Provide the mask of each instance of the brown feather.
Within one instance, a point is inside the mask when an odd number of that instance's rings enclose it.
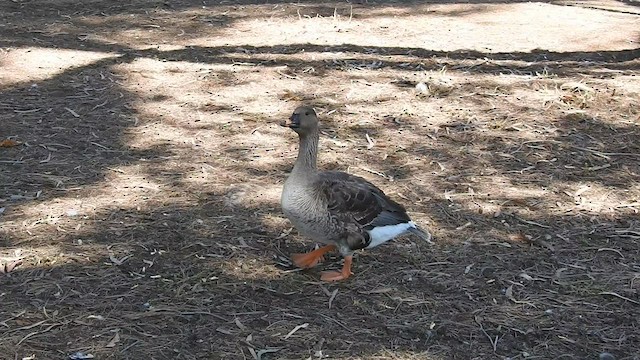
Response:
[[[403,206],[389,198],[384,192],[368,181],[363,178],[342,172],[329,171],[319,173],[317,185],[322,191],[327,200],[327,207],[332,217],[343,223],[354,223],[358,225],[359,229],[352,229],[348,242],[355,249],[367,247],[371,239],[367,231],[379,226],[394,225],[411,221]]]

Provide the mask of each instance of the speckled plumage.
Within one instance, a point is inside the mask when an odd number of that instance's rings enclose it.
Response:
[[[350,256],[355,250],[376,246],[407,232],[413,233],[430,243],[431,235],[420,228],[411,220],[403,206],[386,196],[382,190],[363,178],[343,172],[333,171],[319,172],[316,167],[319,136],[318,121],[315,111],[308,107],[300,107],[295,110],[288,126],[298,133],[300,141],[298,155],[292,171],[284,185],[281,200],[283,212],[301,234],[317,242],[334,245],[343,256]]]

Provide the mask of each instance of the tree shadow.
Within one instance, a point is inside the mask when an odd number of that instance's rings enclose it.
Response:
[[[526,137],[509,121],[500,129],[465,117],[442,125],[437,134],[422,116],[381,113],[369,123],[344,125],[340,120],[371,100],[330,101],[303,90],[294,93],[287,107],[299,96],[327,110],[335,108],[334,118],[326,112],[323,167],[359,172],[378,171],[365,174],[407,204],[413,216],[433,229],[440,243],[432,248],[405,238],[358,256],[353,281],[329,285],[318,282],[318,270],[300,271],[289,266],[287,255],[308,248],[279,213],[276,196],[292,160],[293,149],[275,151],[274,137],[284,136],[270,121],[286,110],[273,110],[267,115],[213,100],[206,104],[186,103],[187,110],[233,117],[233,121],[176,122],[174,113],[160,119],[142,110],[176,99],[162,88],[148,95],[131,91],[121,66],[147,59],[178,63],[231,64],[242,61],[265,69],[286,65],[295,70],[316,67],[341,72],[379,60],[378,69],[405,71],[440,69],[442,62],[461,67],[467,59],[489,62],[464,71],[493,75],[505,70],[537,72],[553,62],[562,62],[561,76],[589,73],[577,62],[591,59],[610,69],[621,69],[638,57],[638,50],[582,53],[544,52],[525,53],[443,52],[417,48],[313,45],[191,47],[177,50],[140,49],[88,39],[77,41],[78,33],[49,34],[41,46],[111,51],[122,55],[67,69],[38,83],[22,82],[0,89],[3,130],[25,144],[2,150],[0,181],[7,210],[1,217],[2,256],[20,249],[27,263],[0,278],[0,324],[6,328],[1,345],[4,354],[47,357],[79,351],[112,358],[242,358],[261,353],[264,358],[334,357],[390,357],[394,353],[427,358],[514,357],[528,355],[585,358],[606,350],[628,359],[638,352],[637,324],[638,221],[631,211],[609,213],[579,209],[562,215],[546,205],[559,199],[567,203],[588,195],[575,186],[582,184],[625,190],[637,184],[638,163],[613,153],[638,153],[638,127],[607,124],[589,115],[569,115],[554,119],[555,132],[544,133],[542,145]],[[100,2],[87,13],[125,16],[167,6],[176,9],[195,2],[110,4]],[[356,146],[331,148],[330,139],[346,141],[369,134],[378,138],[412,132],[405,148]],[[217,69],[211,73],[225,90],[250,83],[231,72]],[[302,52],[351,53],[339,63],[295,57]],[[2,34],[14,46],[34,45],[32,39],[7,32]],[[179,137],[200,132],[210,136],[211,148]],[[120,23],[117,16],[99,26],[138,29],[144,24]],[[562,182],[570,194],[533,191]],[[213,17],[214,30],[230,25],[233,17]],[[492,61],[535,62],[518,68]],[[56,7],[36,8],[32,21]],[[470,100],[478,114],[486,104],[474,97]],[[484,92],[497,84],[468,85]],[[389,55],[407,56],[411,61],[386,59]],[[335,267],[338,259],[334,257],[321,268]],[[167,36],[180,34],[173,22]],[[512,186],[523,193],[497,191]],[[12,3],[13,12],[27,4]],[[180,92],[191,91],[182,82]]]
[[[432,202],[426,209],[442,227],[466,240],[459,246],[430,246],[402,239],[375,250],[357,255],[354,280],[336,285],[318,283],[316,270],[301,273],[287,266],[285,255],[301,248],[290,236],[282,237],[279,229],[262,221],[272,210],[264,206],[249,208],[227,206],[223,195],[209,195],[206,204],[184,207],[173,205],[148,211],[107,210],[97,218],[109,218],[109,222],[97,222],[83,233],[63,237],[59,250],[35,266],[22,267],[0,278],[4,295],[3,319],[10,329],[2,343],[17,354],[46,354],[54,343],[58,350],[70,353],[76,351],[119,358],[137,358],[151,355],[177,358],[240,357],[252,350],[277,349],[276,358],[289,358],[321,351],[334,357],[373,356],[385,351],[406,352],[437,358],[462,358],[472,343],[474,356],[512,355],[523,352],[551,354],[568,353],[580,359],[602,351],[601,344],[621,358],[633,356],[638,337],[632,333],[638,309],[610,293],[637,300],[637,294],[629,285],[635,273],[628,267],[637,259],[637,246],[620,229],[638,227],[633,217],[618,218],[615,224],[574,217],[571,230],[565,217],[542,214],[532,219],[549,228],[536,229],[506,214],[498,218],[465,211],[457,213],[461,221],[473,220],[474,225],[461,231],[439,207],[451,209],[444,200]],[[528,238],[514,239],[504,235],[519,231],[532,235]],[[91,247],[107,247],[109,256],[86,251]],[[587,339],[570,345],[556,339],[560,337]],[[485,336],[498,337],[494,349]],[[106,346],[119,333],[114,346]],[[26,329],[19,324],[39,324]],[[288,334],[299,324],[299,333]],[[36,335],[19,341],[34,330]],[[554,236],[545,241],[543,234]],[[597,312],[589,304],[598,304]],[[52,324],[56,331],[46,331]]]

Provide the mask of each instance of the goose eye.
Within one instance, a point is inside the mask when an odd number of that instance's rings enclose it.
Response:
[[[305,115],[308,116],[309,114],[309,112],[306,112]]]

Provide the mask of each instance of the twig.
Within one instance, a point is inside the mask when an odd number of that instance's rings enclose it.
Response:
[[[132,343],[128,345],[121,350],[119,351],[122,353],[126,353],[127,350],[136,345],[141,342],[139,341],[141,340],[137,340]]]
[[[522,143],[521,145],[516,151],[520,150],[525,144],[529,143],[546,142],[567,146],[576,149],[589,152],[604,158],[608,160],[610,156],[629,156],[640,157],[640,153],[631,153],[609,152],[603,152],[596,150],[563,143],[563,142],[555,140],[531,140]]]
[[[328,308],[331,308],[332,306],[333,301],[338,293],[338,289],[335,289],[332,293],[328,303]]]
[[[33,332],[28,334],[19,341],[15,346],[19,346],[21,343],[25,341],[29,338],[33,336],[37,335],[50,331],[53,327],[64,325],[63,323],[56,323],[58,324],[53,324],[41,331],[39,331]]]
[[[636,301],[618,294],[614,292],[601,292],[598,294],[603,295],[608,295],[612,296],[617,297],[626,301],[633,303],[637,305],[640,305],[640,302]]]
[[[373,148],[375,144],[367,132],[365,135],[368,144],[367,145],[367,149],[369,149]]]
[[[24,310],[19,313],[11,317],[6,319],[7,320],[0,321],[0,325],[5,325],[3,326],[9,327],[7,323],[7,321],[9,321],[17,318],[25,314],[26,312],[26,310]]]
[[[532,225],[538,226],[544,228],[551,228],[550,226],[541,224],[533,221],[523,219],[516,216],[512,216],[516,219],[524,223],[526,223]]]
[[[112,150],[110,149],[109,148],[105,146],[95,142],[91,142],[91,144],[92,144],[99,147],[104,149],[107,150]]]
[[[391,180],[390,178],[383,173],[377,171],[361,166],[359,168],[365,171],[369,172],[373,174],[375,174],[384,178],[387,179]]]
[[[298,79],[298,77],[296,76],[292,76],[284,73],[279,70],[276,70],[276,74],[277,73],[285,77],[292,79]]]
[[[40,321],[31,325],[26,326],[22,327],[12,330],[12,332],[13,332],[30,329],[38,326],[41,325],[47,321],[45,320],[41,320],[43,321]]]
[[[74,117],[78,118],[81,116],[78,113],[71,109],[67,107],[64,107],[64,109],[71,113]]]
[[[348,327],[344,324],[341,322],[331,317],[321,313],[318,315],[320,315],[326,319],[327,319],[334,322],[343,328],[348,331],[351,331],[354,330]]]
[[[619,250],[611,248],[601,248],[597,250],[597,252],[608,251],[614,252],[618,254],[621,258],[624,258],[623,254]]]
[[[492,346],[494,353],[497,351],[497,343],[499,339],[497,335],[496,336],[495,340],[486,332],[481,322],[476,317],[475,319],[476,323],[480,326],[480,328],[483,333],[489,340]]]

